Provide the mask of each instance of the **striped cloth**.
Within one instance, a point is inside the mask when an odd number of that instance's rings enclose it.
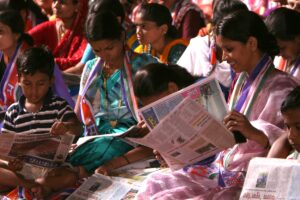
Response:
[[[25,102],[25,98],[26,97],[22,96],[19,101],[11,105],[8,109],[4,118],[2,132],[25,133],[32,133],[36,134],[49,133],[50,130],[54,122],[59,121],[68,121],[69,119],[76,118],[76,116],[72,109],[67,102],[63,99],[52,94],[50,89],[46,95],[45,100],[43,105],[39,111],[35,113],[28,112],[24,106]]]

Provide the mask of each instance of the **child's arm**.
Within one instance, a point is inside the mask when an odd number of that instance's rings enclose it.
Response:
[[[23,161],[19,160],[21,159],[16,158],[15,159],[9,160],[8,163],[8,169],[15,172],[22,170],[22,169],[24,165]]]
[[[99,174],[109,175],[109,173],[113,170],[129,164],[143,159],[148,157],[153,156],[153,150],[147,147],[143,146],[139,146],[134,149],[121,156],[115,158],[106,163],[95,170],[95,173],[101,173]]]
[[[0,168],[0,185],[10,187],[22,186],[23,187],[29,188],[33,187],[37,185],[34,180],[27,180],[18,175],[12,171],[8,169],[2,168]]]
[[[65,122],[58,121],[53,124],[50,131],[50,134],[57,135],[61,135],[67,133],[67,132],[72,134],[76,136],[77,137],[79,137],[82,132],[82,126],[78,119],[75,117],[74,117],[69,120]]]
[[[293,149],[289,142],[288,141],[287,134],[284,134],[275,141],[271,147],[271,148],[267,156],[267,157],[272,158],[286,158]]]

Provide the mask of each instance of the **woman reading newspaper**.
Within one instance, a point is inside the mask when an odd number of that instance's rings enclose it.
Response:
[[[239,11],[229,15],[221,20],[216,27],[216,41],[223,51],[223,59],[229,63],[235,72],[239,74],[232,86],[229,104],[231,110],[225,118],[224,123],[230,131],[238,131],[248,139],[245,143],[237,144],[231,148],[224,150],[217,155],[216,159],[210,159],[195,164],[178,171],[161,173],[161,172],[150,175],[138,194],[137,199],[181,199],[193,198],[202,199],[238,199],[238,195],[243,183],[249,160],[256,156],[265,156],[270,145],[282,133],[283,121],[279,115],[281,103],[288,92],[296,86],[297,82],[289,76],[275,69],[272,63],[272,57],[278,53],[278,49],[275,38],[270,35],[264,23],[258,15],[249,11]]]

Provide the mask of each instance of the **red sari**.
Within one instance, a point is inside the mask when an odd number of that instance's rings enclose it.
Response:
[[[84,23],[86,18],[87,12],[87,0],[79,0],[80,8],[72,24],[70,29],[66,31],[66,32],[60,41],[58,43],[58,34],[56,28],[57,23],[59,23],[60,19],[57,19],[53,21],[45,22],[35,27],[28,32],[33,37],[35,46],[45,45],[51,50],[55,58],[55,61],[59,67],[63,71],[74,66],[80,61],[86,47],[87,41],[84,36]]]

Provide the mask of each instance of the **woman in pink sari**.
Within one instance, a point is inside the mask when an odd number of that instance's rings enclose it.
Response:
[[[235,145],[231,148],[221,151],[215,158],[210,158],[178,171],[152,174],[147,180],[137,195],[137,199],[185,199],[189,198],[202,199],[238,199],[250,159],[257,156],[265,156],[270,145],[277,138],[284,133],[283,129],[283,120],[280,116],[280,106],[284,98],[298,83],[290,76],[274,68],[272,58],[278,51],[275,38],[270,35],[264,23],[257,14],[249,11],[239,11],[229,15],[220,21],[216,27],[216,41],[223,51],[223,59],[227,61],[238,75],[232,86],[229,104],[230,111],[224,120],[225,126],[231,131],[239,131],[246,139],[245,143],[240,143]]]
[[[59,68],[63,71],[75,65],[80,61],[86,46],[87,42],[84,36],[84,30],[83,26],[86,18],[87,10],[87,0],[54,0],[52,5],[54,14],[56,15],[56,20],[43,23],[30,30],[29,33],[33,38],[36,46],[42,45],[46,45],[52,52],[55,58],[55,62],[58,64]]]

